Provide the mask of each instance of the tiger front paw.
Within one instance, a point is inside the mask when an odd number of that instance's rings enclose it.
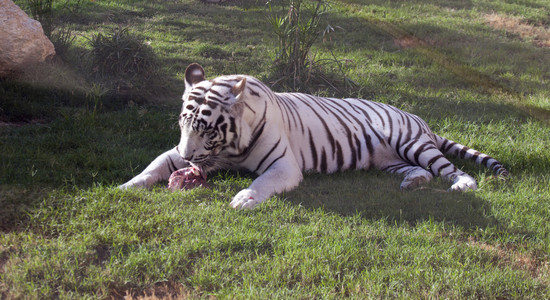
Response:
[[[252,209],[262,202],[255,191],[249,189],[245,189],[241,191],[240,191],[233,199],[230,204],[232,208],[239,209]]]
[[[152,181],[154,180],[152,176],[150,175],[138,175],[127,182],[123,184],[118,186],[119,189],[124,190],[132,188],[146,188],[150,186]]]

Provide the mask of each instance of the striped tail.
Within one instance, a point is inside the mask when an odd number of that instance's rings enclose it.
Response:
[[[446,155],[453,155],[465,159],[469,159],[474,161],[479,164],[484,165],[488,168],[492,170],[496,175],[503,176],[508,176],[509,173],[500,162],[486,154],[480,152],[463,145],[457,143],[440,136],[436,135],[437,146],[442,153]]]

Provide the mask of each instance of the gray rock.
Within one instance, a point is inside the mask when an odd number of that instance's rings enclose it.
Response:
[[[54,46],[44,33],[41,24],[37,21],[32,19],[16,5],[10,0],[0,0],[0,76],[5,76],[13,72],[19,71],[23,69],[46,60],[54,56],[55,52]]]

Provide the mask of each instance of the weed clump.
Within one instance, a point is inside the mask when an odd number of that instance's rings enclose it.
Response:
[[[53,30],[55,26],[54,22],[55,18],[53,12],[54,0],[27,0],[26,3],[31,14],[33,18],[40,22],[44,32],[46,36],[50,37]]]
[[[151,93],[155,88],[155,79],[159,73],[159,64],[154,53],[152,48],[142,39],[135,35],[131,34],[127,28],[115,29],[112,33],[108,34],[99,33],[92,35],[89,41],[92,48],[90,51],[92,73],[95,79],[102,81],[119,95],[134,95],[147,93]]]
[[[136,36],[129,33],[128,28],[116,29],[112,34],[105,34],[99,33],[91,36],[90,43],[92,49],[90,53],[92,57],[93,71],[101,76],[128,76],[132,77],[143,76],[151,76],[158,68],[152,48],[142,40]]]
[[[56,58],[68,58],[70,48],[71,48],[76,37],[73,33],[73,24],[66,21],[81,10],[81,0],[27,0],[20,5],[36,20],[39,21],[45,34],[54,45],[56,53]]]
[[[152,49],[138,37],[130,34],[127,28],[115,30],[112,34],[105,34],[99,33],[91,36],[90,43],[92,47],[91,53],[93,61],[94,71],[102,76],[111,76],[124,75],[137,76],[141,74],[145,75],[156,71],[157,67]]]
[[[206,44],[204,44],[199,46],[194,50],[194,54],[207,58],[220,59],[231,57],[231,53],[229,53],[225,50],[218,46],[214,45]]]
[[[328,24],[322,29],[321,24],[324,15],[329,11],[330,5],[329,1],[325,0],[308,1],[304,0],[285,0],[280,2],[280,12],[271,5],[276,1],[268,1],[268,9],[269,13],[268,20],[273,34],[277,37],[278,45],[274,61],[274,85],[281,85],[284,89],[301,90],[312,93],[323,87],[329,87],[336,93],[342,95],[349,85],[354,84],[344,73],[340,62],[333,54],[331,59],[320,59],[310,52],[315,42],[322,36],[324,42],[333,31],[334,27]],[[338,74],[332,74],[326,70],[326,65],[335,65]],[[343,83],[339,82],[338,78],[344,78]],[[308,87],[314,86],[313,91]]]
[[[313,62],[310,58],[310,50],[314,43],[320,35],[318,28],[322,15],[328,10],[328,2],[322,0],[318,0],[313,3],[301,0],[289,0],[281,2],[281,6],[283,14],[276,13],[269,2],[269,7],[270,15],[268,19],[273,33],[277,36],[278,41],[278,45],[275,62],[276,67],[283,73],[289,74],[295,82],[307,82]]]

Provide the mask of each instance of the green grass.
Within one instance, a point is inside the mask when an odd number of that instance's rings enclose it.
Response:
[[[337,173],[332,175],[308,174],[297,189],[272,198],[253,211],[234,211],[229,205],[231,197],[255,178],[251,174],[221,171],[208,177],[211,188],[171,193],[160,184],[152,190],[119,191],[116,187],[138,173],[155,157],[178,142],[177,117],[185,67],[193,61],[203,65],[209,78],[228,73],[250,73],[269,84],[276,80],[272,66],[276,41],[266,20],[265,6],[254,0],[227,1],[224,5],[211,5],[191,0],[175,1],[85,1],[63,19],[71,23],[77,38],[63,60],[39,68],[35,73],[0,82],[0,272],[0,298],[50,299],[55,298],[121,298],[127,293],[135,297],[158,289],[191,298],[208,297],[247,299],[277,298],[522,299],[545,299],[550,297],[550,140],[549,113],[550,101],[550,58],[548,50],[484,22],[484,13],[521,17],[528,23],[548,26],[550,5],[543,0],[525,2],[497,0],[487,1],[335,1],[325,22],[339,27],[328,42],[314,44],[313,53],[326,61],[325,72],[337,89],[320,82],[308,88],[321,95],[356,96],[391,104],[423,117],[436,133],[496,157],[512,172],[507,180],[496,179],[488,170],[470,162],[453,159],[455,164],[478,179],[479,190],[466,193],[446,193],[449,183],[439,179],[411,192],[399,191],[400,177],[373,170]],[[153,98],[120,98],[104,93],[104,83],[89,76],[89,63],[80,61],[91,48],[86,39],[99,32],[106,34],[123,27],[150,44],[159,63],[161,86],[151,86]],[[342,71],[358,85],[344,85]],[[333,55],[342,62],[335,65]]]

